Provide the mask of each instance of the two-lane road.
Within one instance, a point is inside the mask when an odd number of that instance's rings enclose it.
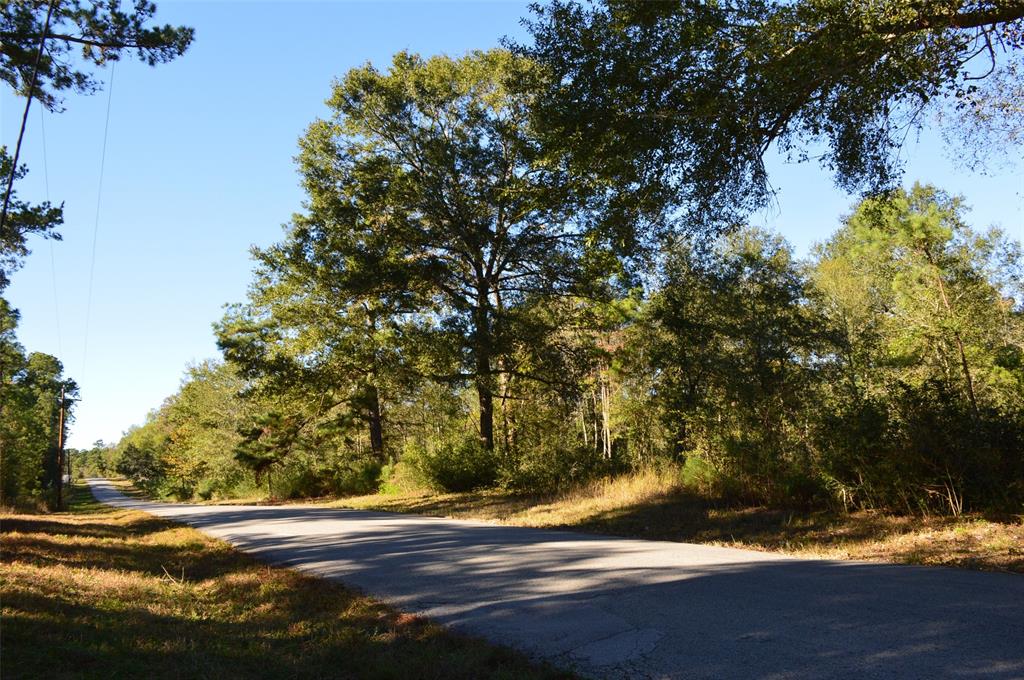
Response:
[[[106,480],[89,480],[94,494],[103,502],[144,511],[189,524],[261,558],[353,585],[406,611],[420,613],[465,632],[506,644],[599,678],[1024,678],[1024,576],[947,569],[798,559],[758,552],[678,543],[624,539],[406,515],[298,506],[207,506],[142,502],[123,496]]]

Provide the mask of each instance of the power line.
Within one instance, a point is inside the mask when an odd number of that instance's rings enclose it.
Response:
[[[52,239],[47,239],[50,253],[51,275],[54,303],[58,354],[63,360],[62,336],[60,318],[59,296],[56,273],[55,250]],[[48,157],[45,130],[45,110],[40,107],[40,129],[42,145],[44,186],[45,186],[45,198],[48,203],[50,199],[50,190],[48,178]]]
[[[57,0],[50,0],[46,17],[36,54],[28,92],[14,155],[5,193],[2,209],[0,213],[0,233],[3,233],[6,224],[10,201],[13,189],[13,184],[17,169],[31,102],[35,94],[38,72],[53,11]]]
[[[90,322],[98,235],[106,153],[109,128],[112,94],[114,82],[114,62],[111,66],[110,81],[108,87],[108,98],[101,155],[99,177],[90,264],[83,343],[83,348],[81,378],[84,382],[86,368]]]

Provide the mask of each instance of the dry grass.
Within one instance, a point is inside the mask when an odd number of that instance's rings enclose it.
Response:
[[[1,675],[6,678],[469,678],[492,677],[517,678],[569,677],[564,673],[532,664],[518,653],[450,633],[421,618],[400,613],[344,587],[289,570],[268,567],[199,532],[139,512],[118,510],[97,504],[83,487],[75,488],[71,512],[44,515],[10,514],[2,515],[3,643]]]
[[[830,512],[795,513],[763,507],[737,508],[692,494],[681,487],[673,471],[649,472],[595,482],[566,493],[548,497],[522,496],[492,491],[458,494],[388,496],[376,495],[344,499],[331,504],[349,507],[487,520],[509,525],[573,529],[579,531],[652,539],[713,544],[812,557],[951,566],[974,569],[1024,572],[1024,516],[991,518],[975,515],[960,517],[911,517],[862,512],[849,514]]]

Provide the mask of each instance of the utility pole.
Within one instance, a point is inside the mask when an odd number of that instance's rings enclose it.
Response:
[[[62,384],[60,398],[58,433],[57,462],[56,460],[57,477],[56,481],[57,501],[56,506],[58,510],[64,509],[63,486],[64,458],[64,433],[65,411],[66,400],[65,399],[65,388]]]

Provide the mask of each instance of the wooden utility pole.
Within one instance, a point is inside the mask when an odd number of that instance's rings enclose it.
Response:
[[[64,509],[63,486],[64,460],[64,432],[65,410],[65,388],[62,384],[60,398],[57,451],[56,467],[57,471],[56,486],[57,498],[56,506],[58,510]]]

